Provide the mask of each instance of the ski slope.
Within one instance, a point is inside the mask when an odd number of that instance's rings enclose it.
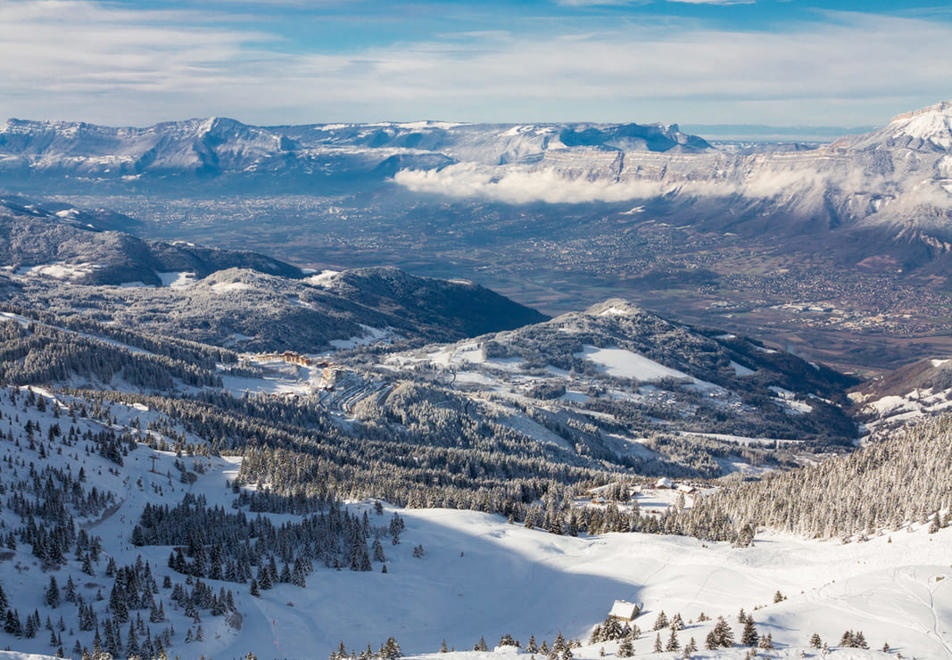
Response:
[[[702,612],[713,619],[724,615],[740,638],[736,615],[740,607],[753,614],[761,634],[771,633],[778,648],[770,657],[819,657],[806,643],[814,631],[833,647],[834,658],[886,657],[880,652],[835,648],[844,630],[862,630],[874,650],[886,643],[905,657],[952,659],[952,526],[930,535],[922,525],[848,544],[761,533],[752,548],[739,549],[689,538],[635,534],[613,534],[575,539],[510,524],[503,518],[470,510],[398,510],[407,524],[399,545],[385,545],[387,572],[353,572],[316,565],[305,589],[282,583],[254,598],[243,584],[205,580],[212,588],[233,588],[242,623],[238,630],[203,612],[204,641],[185,643],[182,634],[194,624],[180,611],[165,607],[177,635],[168,653],[182,657],[243,658],[250,650],[260,658],[325,658],[343,641],[348,649],[376,648],[392,635],[407,655],[436,653],[442,641],[461,652],[445,660],[503,659],[513,653],[509,648],[492,655],[468,651],[483,636],[491,646],[506,632],[525,643],[530,636],[551,642],[559,632],[586,642],[593,625],[602,621],[617,598],[641,603],[645,610],[636,623],[648,632],[659,611],[680,613],[689,626],[678,634],[682,645],[693,637],[700,647],[713,622],[692,623]],[[103,538],[104,554],[124,566],[140,556],[150,562],[157,578],[185,579],[167,568],[170,547],[133,547],[129,538],[146,502],[177,504],[185,492],[205,494],[209,504],[231,508],[234,496],[225,481],[235,477],[241,457],[183,457],[198,478],[191,485],[176,480],[175,455],[138,446],[119,467],[76,446],[42,459],[62,467],[83,466],[91,482],[115,495],[116,505],[80,525]],[[22,545],[0,557],[0,583],[21,615],[43,607],[43,592],[53,573],[62,587],[70,575],[88,598],[109,580],[85,577],[72,557],[63,569],[48,571]],[[0,393],[1,429],[20,439],[18,427],[28,419],[47,428],[54,418],[55,394],[36,391],[51,401],[45,413],[8,404],[6,390]],[[29,653],[52,653],[45,630],[33,639],[15,638],[0,631],[0,647],[13,649],[0,658],[30,658]],[[17,474],[40,460],[35,450],[0,437],[0,459],[14,460]],[[140,405],[112,405],[110,414],[117,428],[161,417]],[[616,641],[573,649],[575,658],[597,659],[603,647],[609,657],[617,652]],[[395,510],[387,505],[379,518],[368,501],[348,504],[384,525]],[[646,632],[634,643],[637,655],[651,655],[656,633]],[[743,648],[700,653],[693,657],[744,658]],[[74,628],[75,608],[63,604],[53,614],[63,616],[68,631]],[[11,513],[3,511],[0,522],[7,531],[19,524]],[[82,418],[76,424],[94,430],[104,423]],[[291,514],[266,514],[276,523],[297,518]],[[63,631],[63,643],[68,655],[76,638]],[[12,468],[5,461],[0,479],[10,479]],[[773,596],[779,589],[788,599],[774,605]],[[424,557],[412,556],[416,545],[424,546]],[[61,407],[60,424],[70,423]]]

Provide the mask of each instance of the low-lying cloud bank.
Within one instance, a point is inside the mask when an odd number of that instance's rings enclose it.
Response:
[[[756,172],[736,172],[726,177],[695,178],[695,172],[661,180],[600,178],[593,174],[572,175],[550,168],[508,166],[498,167],[467,162],[430,170],[400,170],[393,177],[397,184],[413,192],[434,194],[457,198],[476,198],[513,204],[533,203],[570,204],[645,200],[671,194],[684,197],[711,198],[742,197],[751,200],[764,199],[805,212],[823,207],[830,195],[844,202],[854,197],[867,201],[873,197],[869,191],[892,191],[875,205],[875,212],[896,212],[914,207],[925,207],[944,213],[952,208],[952,185],[947,180],[931,178],[931,173],[903,181],[889,181],[881,176],[870,176],[858,168],[838,168],[819,172],[813,167],[768,166]]]
[[[610,180],[592,180],[581,178],[570,179],[553,170],[510,170],[500,173],[497,169],[470,163],[459,163],[437,170],[401,170],[394,175],[395,182],[411,191],[466,198],[478,197],[498,201],[517,204],[535,202],[558,203],[615,202],[655,197],[664,193],[660,182],[646,181],[618,182]]]
[[[773,172],[759,174],[742,183],[725,179],[708,180],[668,178],[664,180],[599,178],[596,174],[572,176],[556,169],[496,167],[472,163],[459,163],[441,169],[427,170],[401,170],[393,176],[396,183],[414,192],[437,194],[459,198],[478,198],[514,204],[541,202],[556,204],[563,203],[619,202],[654,198],[673,193],[689,196],[720,197],[739,195],[756,198],[768,197],[822,185],[815,173]]]

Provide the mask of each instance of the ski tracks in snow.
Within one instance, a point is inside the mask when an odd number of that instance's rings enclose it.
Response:
[[[895,583],[911,596],[928,608],[932,617],[932,629],[926,632],[929,636],[933,637],[944,650],[946,658],[952,658],[952,647],[945,637],[944,630],[940,629],[940,620],[935,605],[935,590],[944,584],[944,580],[937,580],[934,589],[917,579],[914,573],[914,569],[894,569],[893,576]],[[928,600],[919,594],[923,588],[928,595]]]

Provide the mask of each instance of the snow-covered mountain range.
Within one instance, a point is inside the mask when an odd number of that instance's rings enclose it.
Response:
[[[337,180],[387,177],[404,168],[431,170],[467,161],[487,165],[534,162],[549,152],[572,152],[592,157],[598,151],[615,154],[633,151],[684,153],[702,152],[712,148],[703,139],[682,133],[677,126],[627,124],[619,125],[583,124],[484,125],[431,122],[360,124],[321,124],[301,126],[255,127],[231,119],[216,117],[158,124],[147,128],[113,128],[78,122],[47,122],[10,119],[0,127],[0,170],[4,179],[76,176],[88,181],[132,183],[140,179],[200,176],[207,178],[234,176],[254,180],[266,189],[275,186],[262,181],[281,174],[308,190],[326,178]]]
[[[662,124],[560,124],[496,125],[431,122],[256,127],[220,117],[165,123],[145,128],[112,128],[83,123],[10,120],[0,126],[0,186],[25,191],[42,189],[45,193],[128,191],[175,194],[180,197],[227,192],[291,192],[305,194],[372,190],[395,183],[410,192],[511,203],[542,202],[569,203],[664,199],[689,221],[712,230],[758,235],[768,231],[788,237],[843,230],[861,233],[869,244],[884,239],[910,244],[929,259],[952,250],[952,103],[944,102],[899,116],[877,132],[847,137],[816,148],[762,145],[755,148],[715,148],[703,139]]]

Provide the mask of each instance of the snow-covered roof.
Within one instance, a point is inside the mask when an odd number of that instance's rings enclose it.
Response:
[[[636,617],[640,611],[640,608],[634,603],[622,600],[615,600],[609,614],[611,616],[626,619],[632,619]]]
[[[663,477],[658,479],[656,483],[656,488],[673,488],[674,486],[673,482],[667,477]]]

